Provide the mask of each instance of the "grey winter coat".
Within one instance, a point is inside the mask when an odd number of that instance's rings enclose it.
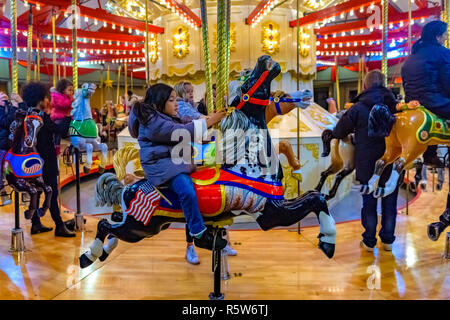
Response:
[[[140,124],[133,111],[129,114],[129,130],[132,137],[137,138],[140,148],[140,160],[147,179],[155,186],[163,184],[181,173],[190,173],[195,171],[196,166],[193,164],[191,155],[184,155],[191,162],[177,164],[173,161],[180,161],[184,151],[180,152],[179,143],[188,144],[190,150],[190,142],[194,141],[198,142],[206,132],[206,121],[203,119],[195,120],[186,124],[182,123],[180,119],[171,117],[165,114],[155,111],[146,125]],[[190,135],[184,141],[181,137],[175,141],[172,141],[172,136],[177,129],[184,129],[184,132]],[[177,151],[172,155],[172,151]]]

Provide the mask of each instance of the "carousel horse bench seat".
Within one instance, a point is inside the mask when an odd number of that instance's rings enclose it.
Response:
[[[417,140],[422,143],[426,143],[433,138],[441,141],[445,143],[450,141],[450,129],[446,119],[439,117],[430,111],[425,108],[421,106],[418,110],[422,112],[424,116],[424,120],[417,132]]]

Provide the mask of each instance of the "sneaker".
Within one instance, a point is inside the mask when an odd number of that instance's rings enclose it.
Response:
[[[224,247],[223,252],[229,256],[236,256],[237,254],[236,250],[233,249],[227,244],[225,248]]]
[[[214,249],[219,250],[221,250],[225,248],[227,244],[227,241],[225,240],[219,235],[218,235],[215,240],[211,230],[207,229],[208,230],[204,231],[200,238],[198,238],[194,237],[194,242],[197,247],[209,250],[213,250],[214,241],[215,241],[215,247]]]
[[[420,186],[422,190],[422,191],[426,191],[427,184],[422,182],[420,185]]]
[[[383,247],[385,251],[392,251],[392,244],[383,243]]]
[[[200,263],[198,259],[198,257],[195,251],[195,249],[193,245],[189,245],[186,249],[186,253],[185,257],[188,263],[195,265],[197,265]]]
[[[364,242],[363,239],[360,243],[360,246],[365,249],[365,250],[369,252],[373,252],[374,250],[374,248],[372,247],[367,246]]]

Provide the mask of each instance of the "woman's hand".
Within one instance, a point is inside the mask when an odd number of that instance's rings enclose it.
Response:
[[[207,116],[206,119],[207,127],[209,127],[219,122],[226,116],[226,112],[224,111],[220,111],[222,112],[214,112]]]
[[[408,104],[408,108],[411,109],[415,109],[419,107],[420,106],[420,102],[416,100],[413,100],[407,103]]]

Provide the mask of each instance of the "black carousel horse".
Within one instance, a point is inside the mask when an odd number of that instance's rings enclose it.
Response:
[[[258,61],[251,75],[241,87],[241,95],[236,97],[231,104],[236,108],[229,108],[227,117],[222,120],[220,130],[225,139],[216,139],[216,161],[221,155],[232,155],[231,159],[225,159],[225,164],[220,167],[201,169],[191,174],[197,194],[199,207],[206,225],[219,225],[231,224],[237,214],[247,214],[252,216],[264,231],[281,226],[289,226],[298,222],[312,212],[316,214],[320,224],[319,242],[318,246],[328,258],[332,258],[335,250],[336,236],[335,221],[329,213],[326,200],[320,192],[310,191],[297,198],[288,200],[283,198],[282,170],[268,134],[264,108],[269,104],[271,82],[281,71],[280,66],[268,56],[261,56]],[[145,193],[154,195],[155,190],[149,187],[145,180],[141,180],[129,186],[124,186],[113,173],[105,173],[98,179],[95,192],[97,205],[121,205],[124,212],[122,223],[112,224],[103,218],[97,225],[97,234],[88,251],[80,256],[80,267],[84,268],[92,264],[96,259],[105,260],[117,245],[119,239],[126,242],[134,243],[157,234],[162,230],[167,229],[172,222],[185,222],[176,194],[165,188],[158,187],[163,196],[156,203],[154,197],[146,202]],[[227,135],[227,130],[241,130],[253,133],[240,135],[236,144],[224,144],[231,135]],[[152,213],[145,216],[151,206],[149,202],[153,202]],[[237,149],[244,152],[229,152]],[[103,245],[107,236],[107,244]],[[266,140],[262,139],[266,133]]]
[[[28,194],[30,198],[30,203],[28,208],[25,212],[25,219],[30,219],[37,209],[39,216],[43,216],[49,208],[52,192],[51,187],[45,184],[42,177],[42,172],[43,162],[36,149],[37,134],[43,123],[42,118],[34,111],[27,111],[17,110],[15,116],[15,120],[11,125],[10,129],[12,134],[12,147],[7,153],[4,158],[4,175],[9,185],[19,192],[24,192]],[[45,192],[45,199],[42,208],[38,209],[38,192]]]

